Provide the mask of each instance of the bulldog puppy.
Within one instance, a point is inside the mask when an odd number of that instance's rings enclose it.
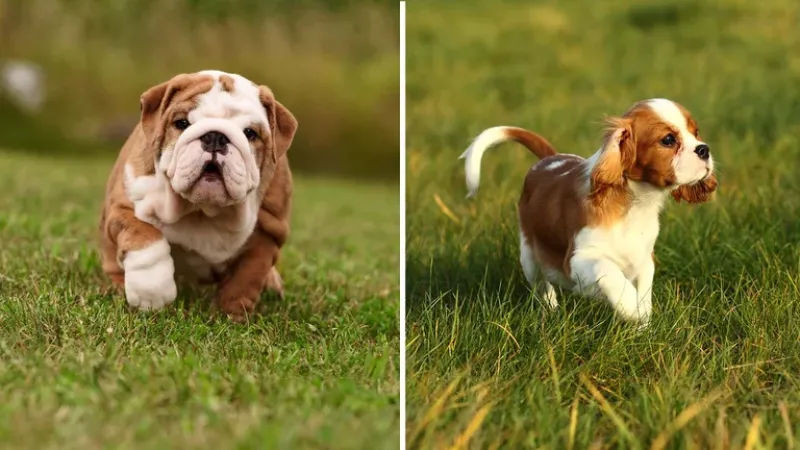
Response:
[[[253,311],[262,291],[267,287],[283,295],[282,280],[275,267],[281,248],[288,238],[292,190],[292,178],[286,154],[298,125],[292,113],[278,101],[268,87],[258,85],[239,75],[215,71],[204,71],[192,74],[181,74],[146,91],[141,97],[139,122],[125,143],[109,176],[100,224],[102,268],[116,285],[123,287],[128,304],[141,310],[158,310],[173,302],[177,296],[176,275],[197,283],[218,283],[217,307],[235,320],[241,320]]]

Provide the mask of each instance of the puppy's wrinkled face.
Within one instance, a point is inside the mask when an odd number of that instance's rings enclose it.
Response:
[[[263,158],[264,146],[263,136],[269,136],[269,126],[265,110],[259,99],[259,88],[241,76],[210,72],[199,72],[198,76],[211,82],[196,80],[211,87],[206,91],[198,94],[184,102],[175,103],[165,114],[165,138],[157,167],[166,174],[174,191],[192,203],[201,205],[226,206],[242,202],[259,184],[260,178],[256,156]]]
[[[210,90],[195,97],[191,106],[173,108],[169,118],[169,142],[159,161],[159,167],[165,171],[175,192],[195,204],[210,204],[216,206],[225,206],[242,202],[259,184],[260,178],[256,155],[263,159],[264,147],[264,136],[269,136],[270,130],[265,110],[259,99],[259,90],[254,84],[237,75],[215,74],[213,84]]]
[[[264,86],[259,86],[239,75],[215,71],[205,71],[192,74],[182,74],[163,84],[153,87],[142,95],[142,125],[149,140],[154,161],[154,171],[165,176],[172,190],[181,197],[198,206],[224,207],[241,203],[262,184],[268,183],[278,157],[286,151],[292,139],[297,124],[291,113],[275,100],[270,90]]]

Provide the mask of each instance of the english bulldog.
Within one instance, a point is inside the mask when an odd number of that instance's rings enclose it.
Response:
[[[140,120],[122,148],[108,179],[100,223],[102,268],[114,284],[122,288],[129,306],[143,310],[158,310],[172,303],[177,295],[176,276],[198,283],[216,283],[218,287],[216,303],[218,309],[239,322],[253,312],[263,290],[268,287],[283,296],[282,280],[275,266],[288,235],[293,183],[286,153],[292,143],[298,124],[292,113],[276,99],[268,87],[256,84],[239,75],[215,71],[202,71],[191,74],[180,74],[145,91],[140,100]]]

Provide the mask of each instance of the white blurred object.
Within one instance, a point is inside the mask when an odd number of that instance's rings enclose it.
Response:
[[[12,61],[3,62],[0,66],[0,75],[2,78],[2,89],[10,99],[21,107],[29,112],[38,112],[41,108],[45,99],[45,91],[43,70],[37,65],[26,61]]]

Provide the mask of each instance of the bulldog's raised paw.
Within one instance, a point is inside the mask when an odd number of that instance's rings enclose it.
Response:
[[[162,240],[143,249],[128,252],[123,262],[124,270],[126,299],[129,305],[140,310],[158,310],[173,302],[177,295],[177,289],[174,277],[174,263],[170,253],[170,247],[166,240]]]

